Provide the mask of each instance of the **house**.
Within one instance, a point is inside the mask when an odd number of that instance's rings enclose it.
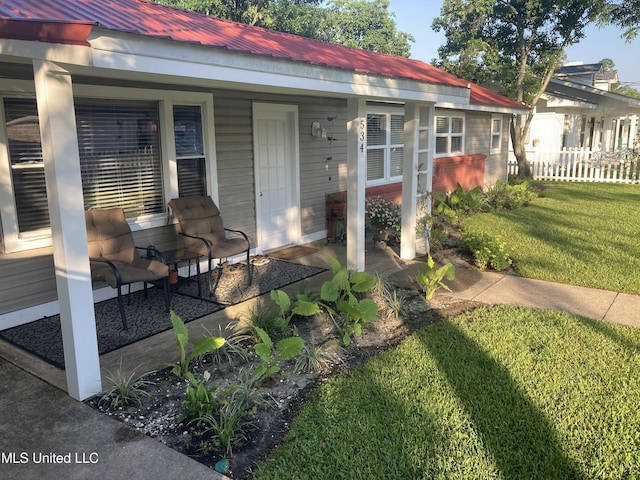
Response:
[[[567,65],[558,69],[535,108],[535,113],[532,121],[527,151],[560,152],[563,148],[572,149],[577,148],[610,152],[622,149],[634,149],[638,141],[638,116],[640,112],[640,101],[610,91],[613,85],[619,83],[617,72],[602,72],[602,63]]]
[[[470,172],[478,175],[477,182],[506,176],[508,115],[526,111],[526,107],[419,61],[348,48],[178,10],[144,0],[5,0],[0,5],[0,212],[2,237],[0,295],[0,330],[60,312],[68,389],[73,398],[84,399],[101,390],[93,302],[114,295],[110,288],[91,288],[83,210],[90,208],[123,207],[139,244],[151,243],[171,223],[166,206],[171,197],[210,194],[223,213],[226,226],[248,232],[255,253],[325,238],[325,193],[348,191],[347,261],[350,270],[364,269],[364,205],[366,188],[397,184],[403,200],[402,257],[414,258],[416,202],[420,191],[430,191],[435,158],[436,178],[462,179]],[[460,166],[460,175],[447,171],[448,164]]]

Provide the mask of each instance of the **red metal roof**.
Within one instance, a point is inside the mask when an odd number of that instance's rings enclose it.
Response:
[[[89,32],[78,27],[95,24],[107,29],[217,48],[369,74],[408,79],[431,84],[466,87],[468,82],[421,61],[332,44],[302,37],[211,17],[154,3],[146,0],[0,0],[0,37],[35,40],[48,42],[86,44]],[[521,104],[472,84],[471,89],[471,101],[477,103],[522,108]],[[27,20],[31,28],[16,29],[14,24],[19,20]],[[40,21],[47,29],[38,29],[33,25]]]

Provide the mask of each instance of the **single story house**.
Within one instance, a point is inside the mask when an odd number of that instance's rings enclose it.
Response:
[[[93,302],[114,294],[110,288],[94,289],[90,277],[84,211],[90,208],[122,207],[141,246],[171,225],[166,202],[177,196],[209,194],[220,207],[226,226],[248,232],[254,253],[325,238],[325,194],[338,191],[348,192],[348,269],[364,270],[365,190],[396,184],[402,199],[401,256],[414,258],[416,205],[421,191],[435,189],[440,177],[443,188],[474,173],[476,183],[506,176],[509,115],[526,112],[526,107],[419,61],[386,55],[326,43],[179,10],[144,0],[4,0],[0,5],[0,272],[0,330],[59,312],[62,328],[68,390],[71,396],[82,400],[102,390]]]
[[[603,72],[601,63],[565,65],[557,70],[536,107],[531,126],[527,151],[559,152],[563,149],[580,149],[609,152],[625,149],[633,149],[638,143],[640,100],[611,92],[612,85],[617,82],[617,74],[613,72]]]

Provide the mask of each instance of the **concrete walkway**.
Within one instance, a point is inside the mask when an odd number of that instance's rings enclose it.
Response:
[[[217,479],[226,478],[152,439],[133,432],[120,422],[110,418],[71,398],[67,394],[8,362],[0,357],[0,479],[39,479],[54,478],[77,479],[95,478],[124,479]],[[483,273],[472,270],[457,268],[455,281],[450,284],[452,291],[451,295],[488,304],[512,304],[530,307],[558,310],[624,325],[640,326],[640,296],[631,295],[528,279],[491,272]],[[419,269],[420,263],[398,261],[397,257],[390,263],[384,259],[384,251],[377,271],[382,274],[392,274],[397,278],[409,282]]]

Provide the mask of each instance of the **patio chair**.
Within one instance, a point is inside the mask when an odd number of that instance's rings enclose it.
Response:
[[[170,269],[162,262],[141,257],[137,254],[137,250],[143,250],[148,253],[148,247],[135,247],[131,230],[127,222],[122,208],[114,208],[99,210],[90,210],[85,212],[85,216],[92,282],[105,282],[113,288],[117,289],[117,300],[124,331],[128,328],[122,297],[122,285],[129,285],[129,292],[131,283],[143,282],[145,298],[147,297],[147,284],[161,282],[164,290],[165,310],[169,311],[170,304],[168,274]],[[157,258],[162,258],[160,252],[156,251]]]
[[[212,297],[217,288],[223,271],[223,260],[235,255],[246,253],[247,271],[247,280],[250,285],[252,281],[252,270],[250,262],[250,243],[247,235],[242,231],[225,228],[217,206],[209,196],[190,196],[172,199],[168,204],[179,223],[180,229],[179,233],[185,237],[185,249],[193,251],[208,259],[208,277],[209,293]],[[217,277],[212,287],[212,260],[218,260],[217,271]],[[227,232],[237,235],[228,239]]]

